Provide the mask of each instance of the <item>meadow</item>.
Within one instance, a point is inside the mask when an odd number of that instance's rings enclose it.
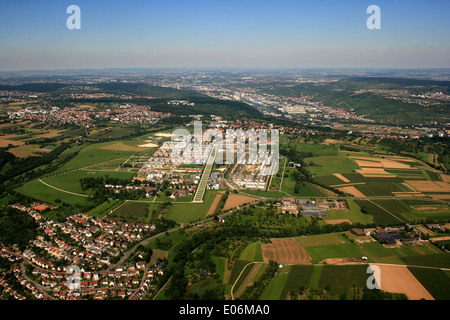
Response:
[[[213,190],[207,190],[203,199],[203,203],[178,203],[174,202],[170,207],[166,215],[167,218],[184,224],[192,223],[197,220],[205,218],[218,192]]]

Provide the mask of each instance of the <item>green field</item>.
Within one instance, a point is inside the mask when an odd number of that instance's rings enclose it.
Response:
[[[450,210],[449,206],[441,203],[430,200],[410,199],[403,199],[401,200],[372,200],[372,202],[380,206],[387,211],[406,222],[415,223],[423,222],[428,219],[432,219],[436,222],[440,221],[445,222],[450,218]],[[424,207],[424,210],[420,209]]]
[[[178,222],[185,223],[190,223],[202,218],[205,218],[215,198],[219,191],[207,190],[203,199],[203,203],[173,203],[170,207],[167,213],[167,218]]]
[[[64,171],[87,167],[92,165],[101,163],[119,158],[125,159],[137,151],[111,150],[107,148],[114,144],[118,142],[114,141],[112,142],[98,143],[89,145],[79,150],[78,154],[53,173],[65,172]]]
[[[366,265],[355,265],[339,266],[325,265],[322,270],[319,284],[319,288],[328,288],[327,292],[331,300],[332,299],[337,299],[344,295],[345,295],[346,299],[355,299],[355,291],[351,288],[362,288],[366,287],[366,282],[368,277]]]
[[[355,288],[361,289],[365,287],[368,275],[366,272],[367,266],[363,265],[355,266],[332,266],[328,265],[318,266],[307,266],[295,265],[280,269],[276,277],[271,282],[260,299],[278,299],[283,300],[287,299],[290,292],[301,293],[305,290],[316,290],[322,294],[325,289],[327,299],[337,300],[345,296],[346,299],[359,298],[354,296]]]
[[[121,200],[113,199],[115,200],[106,201],[103,203],[94,208],[87,212],[85,213],[93,217],[100,218],[109,213],[114,209],[118,207],[122,202]]]
[[[87,178],[92,178],[107,177],[112,178],[125,179],[131,181],[134,175],[132,172],[124,171],[106,171],[84,170],[77,170],[72,172],[66,173],[42,180],[49,184],[60,189],[76,193],[84,194],[88,194],[88,191],[83,191],[81,188],[80,179]]]
[[[313,263],[317,263],[324,259],[329,258],[347,258],[354,257],[358,258],[362,256],[361,252],[358,247],[357,243],[351,243],[344,237],[340,234],[330,234],[328,235],[319,235],[304,237],[297,237],[295,238],[305,249],[311,257]]]
[[[450,274],[438,269],[419,268],[415,267],[407,267],[419,281],[435,299],[440,300],[450,300]]]
[[[399,218],[392,214],[381,208],[371,201],[365,200],[354,200],[358,204],[362,211],[366,211],[369,215],[373,216],[374,222],[381,226],[385,226],[398,224],[403,222],[403,219]]]
[[[133,202],[127,201],[113,212],[113,216],[125,221],[129,220],[136,221],[140,221],[147,220],[149,212],[148,204],[143,202]]]
[[[312,266],[288,266],[283,268],[279,269],[275,277],[271,280],[269,284],[264,290],[260,298],[262,300],[282,300],[286,297],[287,291],[286,293],[285,287],[292,284],[291,274],[290,270],[294,268],[307,268]],[[301,275],[305,275],[304,271]]]
[[[45,185],[38,180],[33,180],[26,183],[20,187],[15,190],[18,192],[41,201],[56,204],[58,199],[63,203],[66,203],[74,205],[88,205],[90,202],[88,198],[82,196],[74,195],[61,191],[52,188]]]
[[[309,170],[315,175],[319,176],[324,175],[331,175],[334,173],[352,173],[354,170],[360,168],[353,160],[342,154],[338,154],[336,155],[325,155],[309,158],[305,158],[305,162],[308,164],[313,161],[314,165],[313,166],[309,165]]]
[[[239,259],[252,261],[263,262],[263,260],[261,248],[261,243],[262,242],[259,241],[251,243],[245,247],[240,256]]]
[[[355,201],[351,200],[347,200],[348,210],[334,209],[327,211],[327,217],[322,218],[325,220],[342,219],[349,219],[353,224],[357,223],[366,224],[371,224],[373,221],[373,217],[370,215],[362,213],[359,206],[357,205]]]
[[[233,285],[237,279],[239,275],[243,269],[247,264],[251,262],[252,261],[237,259],[235,261],[228,280],[228,284]]]

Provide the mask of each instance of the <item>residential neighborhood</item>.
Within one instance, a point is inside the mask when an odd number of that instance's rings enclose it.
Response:
[[[32,297],[36,299],[59,299],[68,300],[92,298],[98,300],[109,299],[140,299],[153,288],[158,279],[164,275],[165,261],[157,260],[150,263],[151,254],[140,249],[132,250],[134,246],[155,233],[156,229],[155,225],[114,221],[108,218],[98,219],[82,213],[73,214],[67,218],[65,222],[58,222],[45,218],[32,208],[19,204],[11,206],[25,212],[35,220],[42,232],[22,251],[17,247],[2,246],[0,256],[13,263],[13,274],[18,283],[24,287],[27,297],[11,288],[10,283],[0,274],[0,284],[3,288],[2,295],[8,294],[20,300]],[[71,287],[74,281],[79,285]]]

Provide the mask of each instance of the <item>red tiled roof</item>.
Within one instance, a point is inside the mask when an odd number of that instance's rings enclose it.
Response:
[[[34,210],[42,211],[46,209],[47,209],[47,207],[42,205],[37,206],[33,207]]]

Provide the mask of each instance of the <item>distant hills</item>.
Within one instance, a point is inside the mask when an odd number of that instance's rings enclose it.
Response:
[[[445,102],[436,100],[436,105],[425,106],[417,103],[411,103],[400,100],[391,99],[382,94],[370,92],[355,94],[355,91],[367,89],[390,90],[407,90],[409,94],[419,95],[431,92],[441,92],[450,96],[450,81],[440,81],[413,79],[378,77],[353,77],[325,83],[302,83],[292,86],[276,86],[271,89],[263,89],[264,92],[280,96],[299,97],[307,95],[315,95],[314,101],[322,101],[325,106],[338,107],[346,109],[353,109],[357,115],[365,115],[369,118],[381,123],[401,125],[423,124],[438,119],[441,121],[450,121],[450,115],[448,111],[450,106],[449,102]]]
[[[222,100],[210,97],[194,91],[164,87],[154,86],[146,84],[134,83],[114,82],[116,83],[104,83],[81,85],[85,87],[95,87],[100,89],[100,91],[91,91],[82,89],[74,91],[65,88],[73,85],[58,83],[33,83],[17,85],[0,85],[0,90],[7,90],[37,92],[53,93],[58,94],[64,93],[85,92],[99,92],[121,94],[136,94],[142,96],[147,96],[155,98],[151,100],[138,98],[125,100],[117,98],[83,99],[65,99],[66,102],[121,102],[151,105],[152,109],[156,111],[167,112],[182,115],[198,114],[209,115],[213,114],[227,118],[263,118],[263,114],[254,107],[244,103],[236,101]],[[167,104],[167,101],[172,99],[180,99],[187,100],[195,104],[192,106],[179,106]]]

